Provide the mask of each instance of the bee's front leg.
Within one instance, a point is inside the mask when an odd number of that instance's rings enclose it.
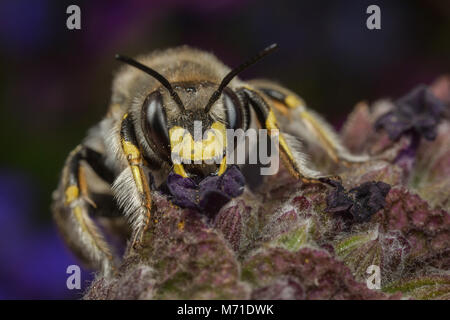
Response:
[[[369,156],[365,155],[356,155],[351,153],[342,143],[338,135],[332,127],[318,114],[307,108],[303,100],[297,95],[291,91],[276,84],[270,81],[264,80],[249,81],[252,85],[268,97],[275,108],[283,115],[291,121],[300,121],[301,127],[293,125],[292,127],[301,129],[295,130],[295,134],[301,138],[314,142],[324,149],[328,155],[333,161],[342,163],[346,165],[364,162],[369,160]]]
[[[86,265],[93,268],[102,270],[104,275],[109,275],[113,269],[113,257],[110,248],[99,229],[89,215],[89,210],[96,210],[96,205],[89,199],[87,182],[83,166],[81,164],[81,160],[85,160],[92,163],[94,168],[98,160],[91,156],[97,153],[79,144],[69,155],[64,167],[58,189],[54,192],[52,208],[54,219],[67,244]]]
[[[306,183],[327,183],[328,179],[340,180],[340,178],[335,176],[326,176],[315,170],[309,167],[306,155],[301,151],[301,142],[296,139],[296,138],[281,132],[278,127],[276,117],[273,111],[261,95],[257,92],[249,88],[245,87],[237,91],[242,101],[249,104],[254,109],[261,127],[267,129],[269,135],[275,134],[278,135],[278,140],[279,144],[278,148],[281,157],[288,170],[295,178],[300,179]]]
[[[131,225],[133,234],[132,237],[132,248],[135,248],[142,243],[144,233],[147,229],[150,223],[152,207],[152,198],[148,178],[144,170],[144,159],[137,140],[132,120],[126,113],[121,123],[120,136],[120,148],[127,162],[127,166],[116,179],[113,184],[112,189],[119,206],[127,217]]]

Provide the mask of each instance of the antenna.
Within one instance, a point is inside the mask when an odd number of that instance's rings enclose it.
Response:
[[[250,66],[254,64],[278,48],[278,45],[275,43],[267,47],[251,58],[242,64],[237,67],[233,69],[224,77],[216,91],[212,95],[209,100],[205,108],[205,112],[209,112],[213,104],[217,101],[221,94],[223,90],[231,81],[234,77],[244,70]]]
[[[150,75],[160,82],[169,92],[172,97],[179,107],[183,110],[185,109],[183,104],[180,98],[177,93],[176,93],[168,80],[162,75],[153,69],[140,63],[137,61],[131,58],[117,54],[116,53],[115,58],[120,61],[128,64],[135,67],[140,70]]]

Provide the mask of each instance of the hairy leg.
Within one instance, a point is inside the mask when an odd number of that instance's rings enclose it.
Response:
[[[137,141],[132,121],[126,113],[121,124],[120,132],[117,138],[120,139],[120,151],[128,163],[114,182],[112,188],[118,204],[131,224],[133,234],[132,239],[132,246],[135,247],[141,243],[143,236],[149,225],[151,217],[152,201],[148,175],[145,169],[145,161],[142,155],[142,152]]]
[[[322,182],[329,178],[319,172],[311,168],[310,167],[306,156],[302,151],[301,143],[295,138],[280,131],[274,112],[259,93],[249,88],[241,88],[238,92],[242,100],[247,102],[256,112],[258,122],[260,123],[261,127],[267,129],[270,136],[273,133],[278,135],[279,147],[279,152],[281,158],[292,175],[298,179],[301,179],[305,182],[310,183],[315,183]]]
[[[270,81],[262,80],[256,80],[249,82],[254,86],[271,100],[273,106],[285,117],[287,122],[293,123],[292,127],[302,129],[294,131],[296,136],[297,134],[300,138],[317,143],[320,147],[324,149],[331,159],[336,162],[340,162],[344,164],[359,163],[364,162],[369,160],[369,156],[365,155],[354,155],[343,145],[338,135],[332,127],[319,115],[313,111],[308,109],[302,99],[297,95],[291,91]],[[300,122],[302,126],[295,126],[296,121]]]
[[[91,267],[102,270],[105,275],[109,275],[113,269],[113,258],[110,247],[106,242],[103,235],[89,214],[91,212],[95,213],[96,205],[93,201],[89,199],[87,178],[80,160],[85,160],[89,163],[96,163],[97,159],[91,157],[94,153],[84,146],[78,145],[69,155],[65,164],[58,188],[53,195],[54,200],[52,206],[54,218],[66,242],[82,261]],[[98,163],[97,169],[100,169],[100,163]]]

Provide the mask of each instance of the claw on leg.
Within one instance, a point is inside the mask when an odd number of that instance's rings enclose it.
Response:
[[[103,235],[89,214],[89,209],[95,209],[92,200],[89,199],[85,174],[80,162],[82,158],[83,146],[78,146],[69,156],[66,163],[58,190],[55,193],[52,207],[55,220],[66,242],[81,260],[91,267],[102,270],[103,274],[107,276],[114,270],[113,256],[110,247],[106,242]]]

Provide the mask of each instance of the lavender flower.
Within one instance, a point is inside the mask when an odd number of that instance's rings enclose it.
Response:
[[[433,95],[431,91],[425,86],[419,86],[405,96],[397,100],[395,109],[390,111],[383,115],[376,121],[375,126],[376,130],[383,129],[388,133],[389,137],[392,141],[398,141],[402,135],[414,133],[428,140],[434,140],[436,136],[436,128],[445,109],[444,103]]]
[[[184,178],[174,173],[170,174],[167,179],[167,186],[174,203],[183,208],[197,209],[210,215],[214,215],[227,203],[232,199],[242,194],[244,190],[245,179],[237,166],[230,166],[222,176],[211,175],[205,178],[197,183],[194,179],[188,178]]]
[[[384,207],[386,203],[385,198],[391,188],[388,184],[381,182],[367,182],[346,192],[343,186],[339,183],[335,181],[335,189],[327,195],[327,211],[335,213],[350,213],[353,218],[356,222],[364,222],[369,221],[372,215]]]

